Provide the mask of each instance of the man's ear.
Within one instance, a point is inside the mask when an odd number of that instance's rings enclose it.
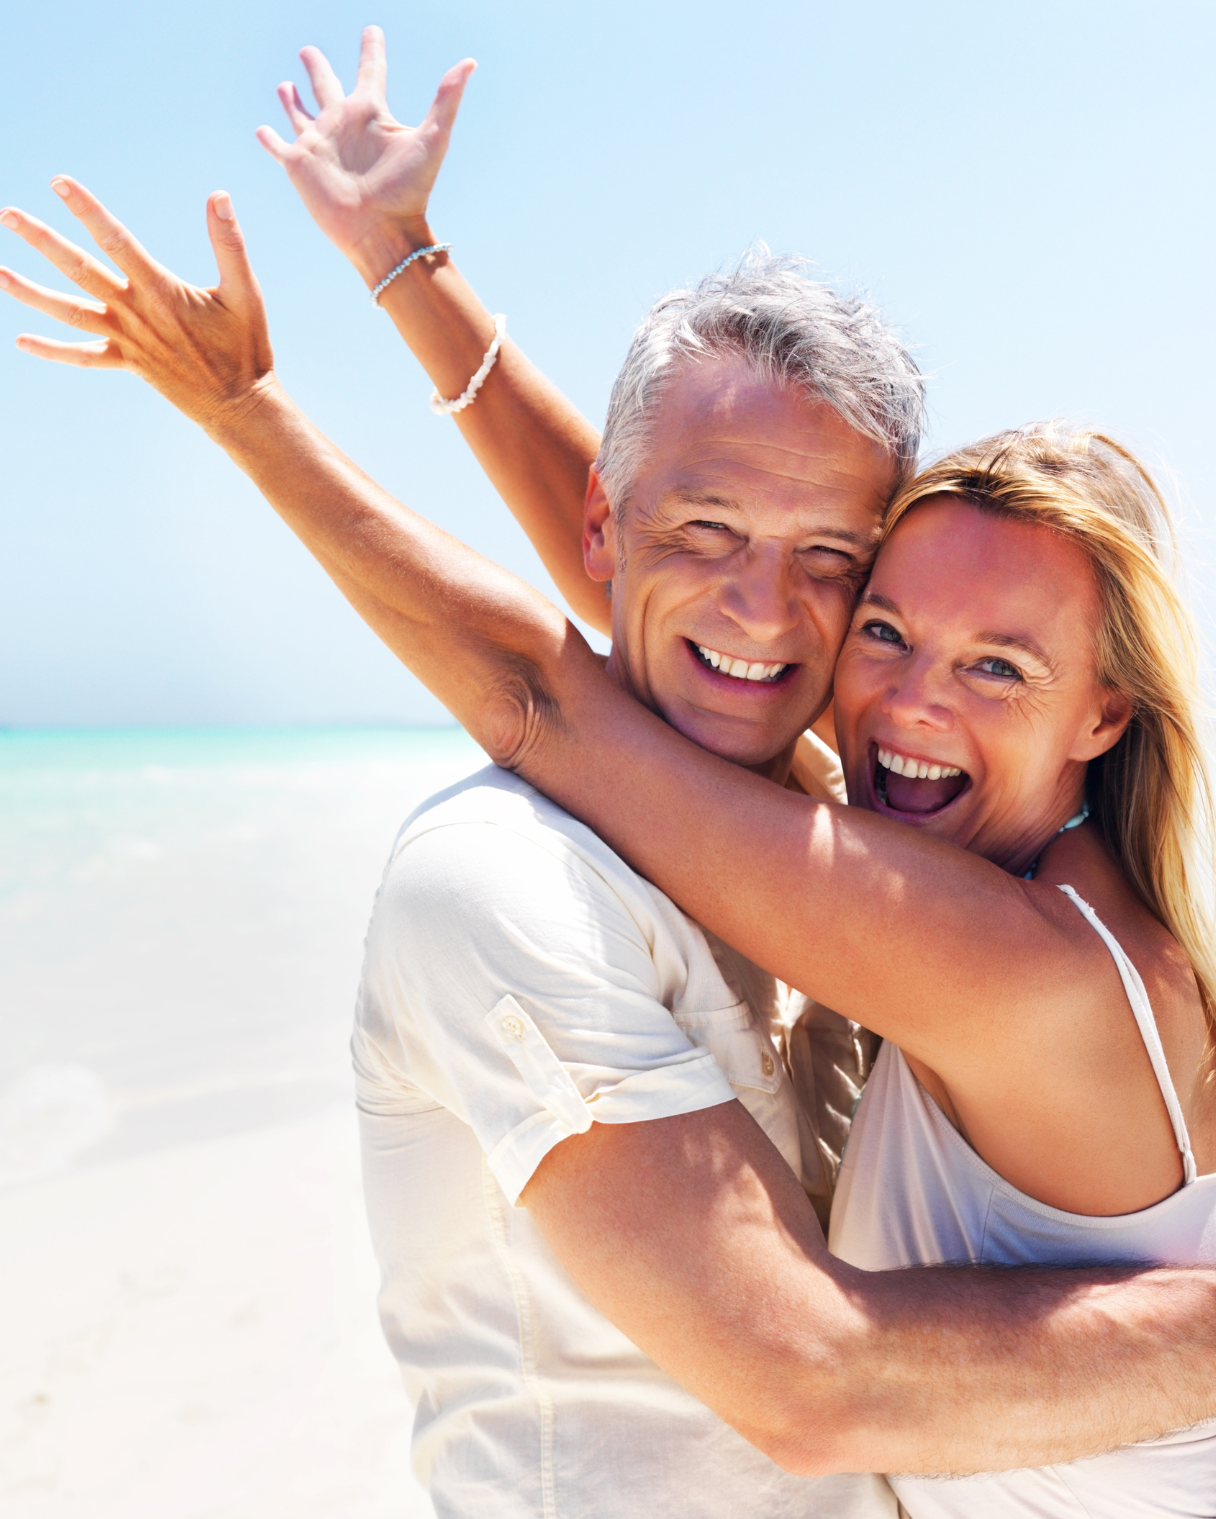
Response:
[[[597,470],[592,466],[590,470],[584,508],[583,543],[584,563],[589,578],[601,582],[610,582],[616,573],[617,563],[616,525],[612,508]]]
[[[1099,705],[1094,709],[1082,730],[1069,759],[1088,762],[1111,749],[1123,735],[1133,715],[1133,704],[1125,694],[1112,691],[1101,691],[1098,696]]]

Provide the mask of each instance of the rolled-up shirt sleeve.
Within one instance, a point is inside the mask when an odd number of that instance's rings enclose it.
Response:
[[[499,1183],[512,1204],[552,1146],[596,1123],[631,1123],[697,1111],[732,1100],[735,1094],[713,1057],[682,1034],[669,1009],[680,958],[660,942],[666,928],[647,910],[645,893],[623,891],[559,838],[537,839],[487,821],[441,824],[408,836],[389,864],[369,929],[355,1040],[361,1104],[372,1112],[417,1111],[419,1102],[447,1107],[471,1126]]]

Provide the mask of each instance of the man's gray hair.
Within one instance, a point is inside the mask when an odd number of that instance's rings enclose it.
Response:
[[[846,423],[891,451],[900,483],[915,467],[923,424],[925,380],[910,354],[874,306],[808,277],[804,260],[796,256],[772,256],[762,247],[745,255],[730,273],[707,275],[695,289],[671,291],[656,303],[636,332],[612,391],[596,466],[613,509],[620,511],[628,501],[648,443],[652,416],[671,376],[680,366],[713,357],[740,356],[760,375],[830,405]]]

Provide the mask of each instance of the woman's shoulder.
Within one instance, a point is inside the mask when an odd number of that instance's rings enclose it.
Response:
[[[1069,887],[1093,912],[1136,966],[1152,998],[1151,979],[1166,995],[1179,995],[1201,1012],[1197,982],[1185,953],[1173,935],[1147,906],[1124,875],[1097,828],[1091,823],[1059,835],[1044,851],[1034,878],[1037,889]],[[1086,920],[1078,913],[1078,925]]]
[[[1123,875],[1096,827],[1087,825],[1060,836],[1044,853],[1035,879],[1039,887],[1071,886],[1099,919],[1130,960],[1142,981],[1184,1114],[1196,1132],[1193,1136],[1200,1169],[1216,1170],[1216,1083],[1203,1081],[1209,1067],[1209,1027],[1194,971],[1184,950],[1166,926],[1150,910]],[[1123,1016],[1122,996],[1115,996],[1112,1016]],[[1200,1153],[1202,1132],[1204,1150],[1211,1149],[1206,1168]]]

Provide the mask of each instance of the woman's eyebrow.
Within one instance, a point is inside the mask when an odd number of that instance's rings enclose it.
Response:
[[[896,603],[879,593],[867,589],[860,598],[860,604],[875,606],[887,611],[896,616],[902,615]]]
[[[1044,651],[1029,638],[993,632],[981,632],[975,636],[977,642],[1004,648],[1020,650],[1039,661],[1047,670],[1054,670],[1054,663]]]
[[[1020,651],[1029,655],[1050,671],[1055,671],[1055,664],[1038,644],[1029,638],[991,631],[982,631],[972,636],[977,643]],[[866,590],[860,598],[859,605],[877,607],[897,616],[903,615],[895,602],[880,593]]]

